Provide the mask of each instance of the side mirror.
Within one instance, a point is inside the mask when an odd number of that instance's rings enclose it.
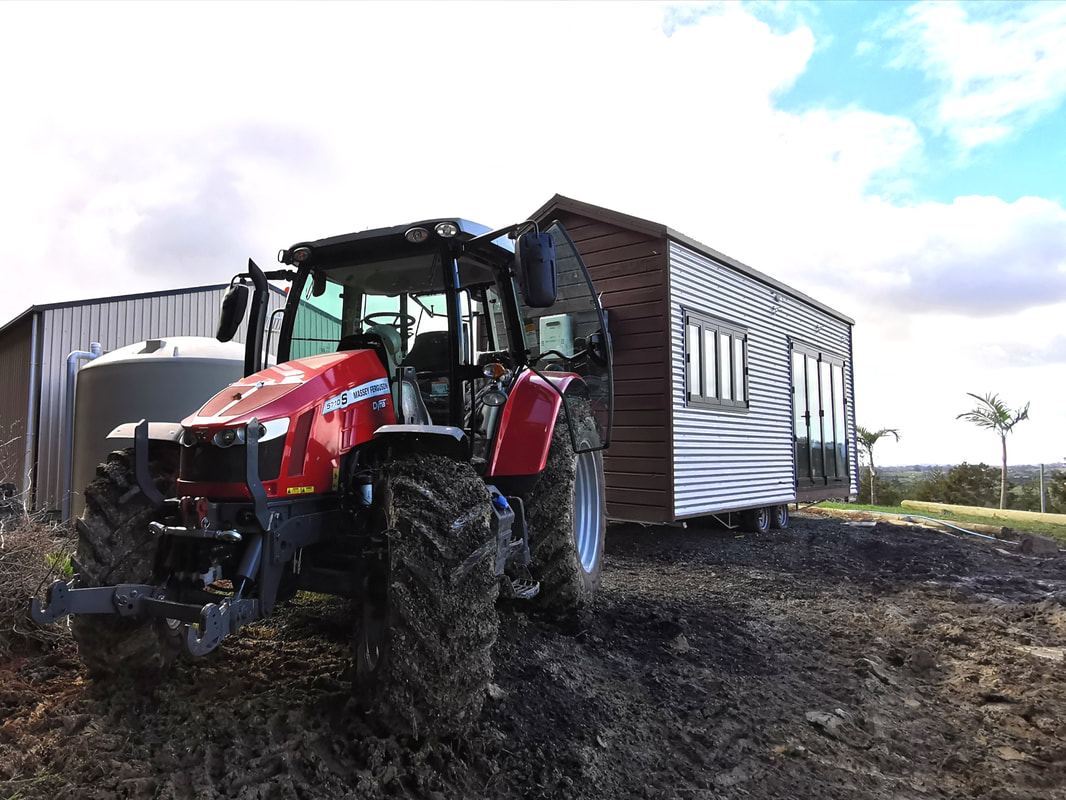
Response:
[[[313,297],[320,297],[325,293],[327,286],[326,274],[321,271],[315,271],[312,276],[312,291],[311,293]]]
[[[220,306],[220,312],[216,335],[217,339],[221,342],[231,341],[235,335],[245,314],[249,298],[249,288],[243,284],[231,284],[223,296]]]
[[[528,232],[520,236],[517,241],[515,261],[516,271],[526,305],[533,308],[546,308],[555,304],[557,297],[556,255],[554,241],[549,233]]]

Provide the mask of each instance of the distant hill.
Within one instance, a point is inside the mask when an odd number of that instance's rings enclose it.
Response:
[[[905,481],[909,479],[917,479],[934,470],[946,472],[955,464],[916,464],[912,465],[886,466],[878,466],[877,471],[879,476],[897,478]],[[1040,468],[1038,464],[1008,465],[1008,479],[1015,483],[1024,483],[1038,478]],[[1066,471],[1066,462],[1044,464],[1045,476],[1057,471]],[[987,462],[991,466],[998,468],[998,464]]]

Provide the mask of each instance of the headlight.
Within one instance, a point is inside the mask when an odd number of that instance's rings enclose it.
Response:
[[[440,222],[434,227],[437,234],[444,238],[451,238],[456,236],[459,232],[458,226],[452,222]]]
[[[213,435],[212,440],[215,445],[221,448],[229,447],[237,443],[243,443],[245,438],[243,429],[237,428],[225,428],[218,431]]]
[[[183,429],[179,439],[181,445],[185,447],[191,447],[198,443],[199,438],[195,432],[189,429]]]
[[[261,423],[259,437],[260,441],[268,441],[284,435],[288,431],[290,420],[287,416]]]
[[[424,228],[418,227],[414,227],[404,232],[405,239],[411,243],[418,244],[426,241],[429,237],[429,232]]]

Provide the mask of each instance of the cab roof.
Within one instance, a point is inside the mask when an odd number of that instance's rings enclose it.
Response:
[[[305,247],[311,250],[311,255],[303,262],[320,269],[413,256],[438,250],[442,243],[449,240],[436,233],[436,226],[442,223],[453,223],[459,228],[459,233],[449,239],[462,242],[492,231],[488,227],[462,218],[450,217],[418,221],[402,225],[369,230],[296,243],[278,255],[282,263],[293,263],[293,251]],[[487,241],[478,247],[478,255],[494,261],[505,261],[513,258],[513,244],[505,235],[491,241]],[[415,228],[421,228],[429,234],[423,242],[415,243],[408,241],[404,234]]]

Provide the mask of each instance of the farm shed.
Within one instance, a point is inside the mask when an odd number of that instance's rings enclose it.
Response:
[[[666,522],[794,502],[853,497],[858,491],[852,360],[852,319],[791,287],[660,224],[557,195],[531,217],[544,224],[557,219],[565,225],[587,265],[607,311],[614,352],[615,405],[613,440],[606,459],[608,516],[615,519]]]
[[[174,336],[214,336],[220,300],[227,284],[221,284],[32,306],[0,328],[0,374],[5,378],[0,385],[0,432],[6,445],[0,453],[0,483],[11,483],[18,494],[25,494],[29,508],[40,511],[58,511],[67,488],[64,472],[63,437],[69,411],[66,394],[66,361],[71,352],[88,350],[91,342],[100,343],[104,352],[144,340]],[[271,311],[284,304],[285,293],[272,286]],[[242,325],[236,338],[243,341],[245,329]]]

